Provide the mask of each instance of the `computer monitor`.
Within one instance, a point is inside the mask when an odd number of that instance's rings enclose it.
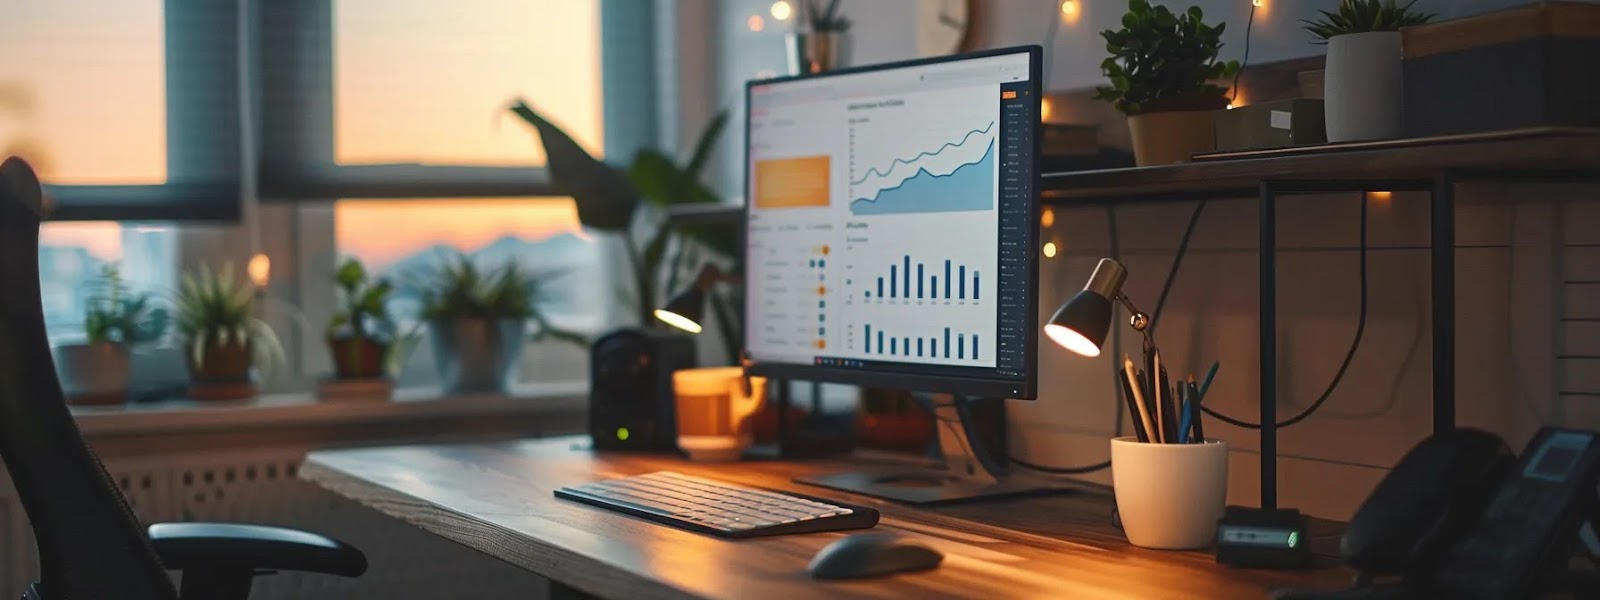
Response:
[[[964,398],[1036,398],[1037,272],[1041,48],[1031,46],[841,70],[824,74],[753,81],[746,86],[745,343],[751,373],[777,378],[842,383],[953,395],[952,406]]]

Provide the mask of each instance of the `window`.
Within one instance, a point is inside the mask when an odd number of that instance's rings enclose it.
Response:
[[[48,2],[8,2],[0,26],[0,112],[0,156],[19,155],[30,160],[46,181],[58,184],[161,184],[167,180],[166,111],[162,0],[52,0]]]
[[[403,332],[419,325],[421,306],[414,287],[447,260],[463,254],[481,267],[494,268],[511,259],[534,274],[543,274],[545,286],[536,301],[543,316],[555,327],[592,337],[603,332],[610,320],[606,311],[616,293],[604,265],[598,242],[582,232],[572,200],[564,198],[524,198],[508,199],[373,200],[341,201],[335,207],[335,237],[339,254],[363,260],[371,274],[387,278],[399,287],[389,303]],[[530,344],[518,373],[523,381],[587,378],[586,349],[554,341]],[[400,385],[430,385],[436,377],[426,336],[422,336],[422,344],[408,359],[401,374]]]
[[[334,8],[334,158],[341,165],[396,163],[492,166],[531,166],[544,164],[543,152],[535,137],[505,112],[512,98],[525,98],[558,121],[593,155],[601,150],[601,104],[598,0],[336,0]]]
[[[89,300],[99,293],[102,270],[108,265],[117,264],[131,291],[152,294],[161,299],[170,298],[176,279],[177,232],[169,226],[108,222],[45,223],[41,229],[39,249],[41,296],[48,333],[55,344],[84,342],[84,316]]]

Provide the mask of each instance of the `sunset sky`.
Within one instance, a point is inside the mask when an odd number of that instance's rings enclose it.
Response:
[[[511,99],[524,98],[558,122],[592,152],[599,154],[602,139],[598,0],[334,0],[335,158],[341,164],[416,162],[428,164],[537,165],[544,161],[536,136],[504,110]],[[167,179],[163,0],[50,0],[46,2],[8,2],[0,30],[0,154],[22,153],[35,162],[48,182],[68,184],[159,184]],[[438,242],[469,250],[509,233],[533,240],[577,228],[570,200],[340,202],[337,214],[340,250],[385,261]],[[45,242],[89,246],[97,254],[121,254],[115,224],[51,225]]]

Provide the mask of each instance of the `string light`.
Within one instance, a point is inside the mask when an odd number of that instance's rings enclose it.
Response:
[[[1055,222],[1055,215],[1053,208],[1047,207],[1042,210],[1040,224],[1044,228],[1049,228],[1053,226]]]
[[[793,15],[793,9],[791,4],[785,0],[778,0],[771,5],[770,9],[770,13],[773,18],[782,21],[788,20]]]
[[[1041,120],[1049,123],[1053,115],[1053,103],[1049,97],[1045,97],[1041,99]]]
[[[1261,7],[1265,4],[1264,0],[1252,0],[1252,6],[1257,7]]]
[[[270,281],[271,262],[268,256],[263,253],[257,253],[249,261],[247,265],[247,273],[250,280],[255,287],[259,289],[265,289]]]
[[[1079,13],[1079,5],[1077,0],[1061,0],[1060,6],[1060,10],[1063,15],[1068,18],[1076,17]]]
[[[1053,242],[1046,242],[1043,247],[1042,251],[1044,256],[1047,258],[1054,258],[1057,254],[1057,245]]]
[[[757,14],[755,15],[751,15],[747,20],[747,25],[750,31],[755,32],[760,32],[764,30],[765,26],[765,19]]]

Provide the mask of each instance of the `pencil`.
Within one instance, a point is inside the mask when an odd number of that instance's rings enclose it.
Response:
[[[1131,397],[1136,407],[1134,411],[1136,423],[1141,424],[1145,433],[1146,441],[1154,441],[1159,442],[1155,435],[1156,429],[1149,413],[1149,409],[1142,392],[1143,386],[1130,357],[1125,354],[1123,369],[1126,381],[1131,382]]]
[[[1118,382],[1120,391],[1127,406],[1137,440],[1142,443],[1148,443],[1149,439],[1140,416],[1138,403],[1133,394],[1133,386],[1128,377],[1123,366],[1116,366],[1114,370],[1114,376]]]
[[[1166,421],[1171,418],[1170,414],[1166,414],[1166,378],[1162,378],[1162,354],[1161,350],[1150,349],[1150,397],[1155,404],[1155,430],[1161,433],[1156,436],[1164,443],[1171,443],[1174,437],[1170,427],[1166,427]]]

